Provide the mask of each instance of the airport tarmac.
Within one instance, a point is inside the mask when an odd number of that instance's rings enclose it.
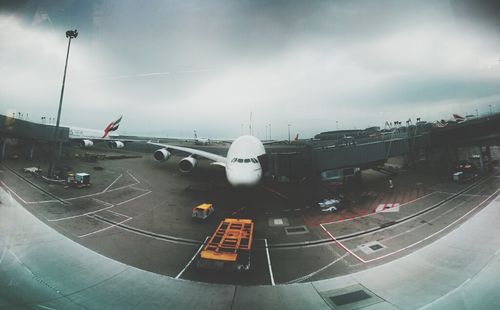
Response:
[[[265,181],[257,188],[249,190],[234,189],[227,184],[223,170],[203,162],[190,175],[178,172],[176,158],[160,163],[154,161],[149,154],[143,153],[141,158],[103,160],[93,163],[72,159],[61,162],[79,171],[91,173],[91,188],[75,189],[53,184],[49,185],[21,171],[25,167],[46,165],[20,160],[8,160],[3,163],[1,182],[25,208],[48,225],[73,240],[96,252],[131,266],[176,278],[203,282],[245,285],[271,285],[306,282],[346,275],[394,260],[423,247],[444,236],[466,221],[497,196],[500,181],[497,175],[485,176],[474,183],[460,184],[439,181],[431,177],[403,172],[394,178],[395,188],[388,189],[386,176],[368,173],[361,190],[336,212],[322,212],[313,202],[320,198],[328,198],[332,191],[326,184],[317,189],[306,183],[282,184]],[[198,270],[193,262],[201,246],[213,232],[220,220],[227,217],[250,218],[255,222],[254,244],[250,271],[243,273],[211,272]],[[216,212],[203,223],[191,220],[191,208],[203,202],[214,203]]]

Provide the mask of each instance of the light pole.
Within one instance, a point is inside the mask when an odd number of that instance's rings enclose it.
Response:
[[[288,124],[288,142],[290,143],[291,142],[290,131],[290,124]]]
[[[70,48],[71,40],[78,36],[78,32],[75,28],[75,30],[70,30],[66,31],[66,36],[68,39],[68,45],[66,58],[63,78],[61,91],[57,119],[53,139],[51,150],[50,158],[49,167],[47,175],[48,178],[52,178],[52,172],[54,161],[55,154],[55,150],[57,143],[58,134],[59,128],[62,105],[64,90],[66,74],[69,54]]]
[[[272,140],[271,133],[271,124],[269,124],[269,140]]]

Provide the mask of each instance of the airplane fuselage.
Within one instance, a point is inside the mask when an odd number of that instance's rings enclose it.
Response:
[[[100,130],[85,128],[76,127],[70,126],[65,126],[69,128],[69,138],[72,139],[102,139],[104,134],[104,130]],[[110,135],[107,137],[116,136],[114,135]]]
[[[256,185],[260,180],[262,176],[262,168],[258,158],[261,155],[265,154],[265,148],[260,140],[253,136],[245,135],[247,136],[242,136],[233,141],[227,153],[226,170],[226,176],[228,181],[232,186],[241,187],[247,187]]]

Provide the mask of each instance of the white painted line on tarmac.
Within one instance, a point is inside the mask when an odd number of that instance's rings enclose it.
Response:
[[[211,236],[207,236],[206,238],[197,251],[188,263],[179,273],[175,278],[175,279],[179,279],[185,271],[191,264],[197,256],[209,238]]]
[[[47,307],[48,306],[39,305],[38,303],[37,307],[48,310],[56,310],[58,309]]]
[[[267,259],[269,270],[271,282],[272,286],[276,285],[275,284],[274,278],[273,274],[272,269],[270,258],[269,250],[268,246],[267,239],[264,239],[265,246]]]
[[[153,191],[149,191],[147,192],[146,192],[142,194],[127,200],[116,204],[116,206],[118,206],[129,202],[142,197],[151,193]]]
[[[97,213],[114,207],[116,205],[112,205],[107,207],[93,211],[82,214],[71,216],[55,219],[48,219],[49,222],[54,222],[61,221],[65,220],[72,219]]]
[[[324,225],[328,225],[336,223],[346,222],[355,220],[366,217],[376,215],[374,214],[378,214],[375,212],[374,212],[361,216],[340,220],[324,223],[322,224]],[[410,203],[412,203],[438,192],[434,191],[430,193],[429,193],[414,200],[401,204],[400,205],[399,207],[402,207]]]
[[[127,169],[126,173],[127,172],[128,175],[129,173],[129,176],[133,178],[135,181],[136,182],[139,184],[141,183],[133,174],[132,176],[132,172],[131,174]]]
[[[1,264],[5,257],[5,255],[8,249],[7,246],[4,246],[2,254],[0,257],[0,264]]]
[[[363,263],[366,263],[366,261],[364,260],[352,251],[345,246],[332,235],[323,225],[324,224],[320,224],[320,225],[322,228],[331,238],[333,240],[342,248],[347,252],[357,259]]]
[[[106,202],[96,198],[93,198],[91,199],[102,204],[109,207],[109,206],[113,206],[113,204],[108,202]]]
[[[79,238],[83,238],[100,232],[104,231],[117,226],[128,221],[132,219],[133,218],[129,218],[125,220],[109,226],[99,230],[93,232],[78,236]]]
[[[120,174],[110,185],[103,190],[103,192],[105,192],[114,184],[124,175],[122,174]]]
[[[31,202],[26,202],[26,204],[36,204],[51,203],[57,202],[61,203],[63,202],[54,199],[54,200],[37,201]]]
[[[129,187],[135,190],[146,192],[147,191],[151,191],[148,189],[138,188],[134,186]]]
[[[126,217],[130,219],[132,218],[132,217],[125,215],[121,213],[110,210],[105,210],[108,212],[113,213],[120,216]]]
[[[422,239],[403,248],[401,248],[395,251],[372,259],[366,260],[363,259],[357,255],[349,249],[339,241],[321,224],[320,225],[325,232],[342,248],[353,256],[360,261],[365,264],[385,258],[393,255],[413,247],[441,233],[445,230],[454,225],[473,212],[487,201],[497,194],[500,190],[499,187],[495,192],[486,198],[481,202],[462,216],[443,228],[436,232]]]
[[[321,268],[309,274],[302,277],[298,278],[294,280],[289,281],[283,284],[291,284],[304,281],[312,277],[342,260],[349,255],[349,253],[345,253],[345,254],[339,257],[333,261]]]
[[[487,194],[483,195],[477,194],[461,194],[458,196],[463,196],[478,197],[484,197],[488,196]],[[450,194],[449,192],[439,191],[434,191],[437,193]]]
[[[28,203],[13,190],[2,181],[0,181],[3,185],[4,186],[13,194],[24,203],[26,204]]]

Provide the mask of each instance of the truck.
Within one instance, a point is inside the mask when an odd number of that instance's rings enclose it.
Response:
[[[250,268],[250,261],[253,238],[253,234],[254,224],[252,220],[248,219],[241,219],[227,218],[220,222],[220,223],[215,231],[198,255],[197,260],[197,267],[201,269],[236,271],[248,271]]]
[[[90,175],[87,173],[78,173],[74,174],[69,174],[67,180],[67,184],[71,187],[77,188],[81,188],[90,187],[91,183],[90,182]]]
[[[209,216],[215,211],[212,204],[207,203],[203,203],[193,208],[192,213],[192,218],[195,219],[203,220],[207,218]]]

